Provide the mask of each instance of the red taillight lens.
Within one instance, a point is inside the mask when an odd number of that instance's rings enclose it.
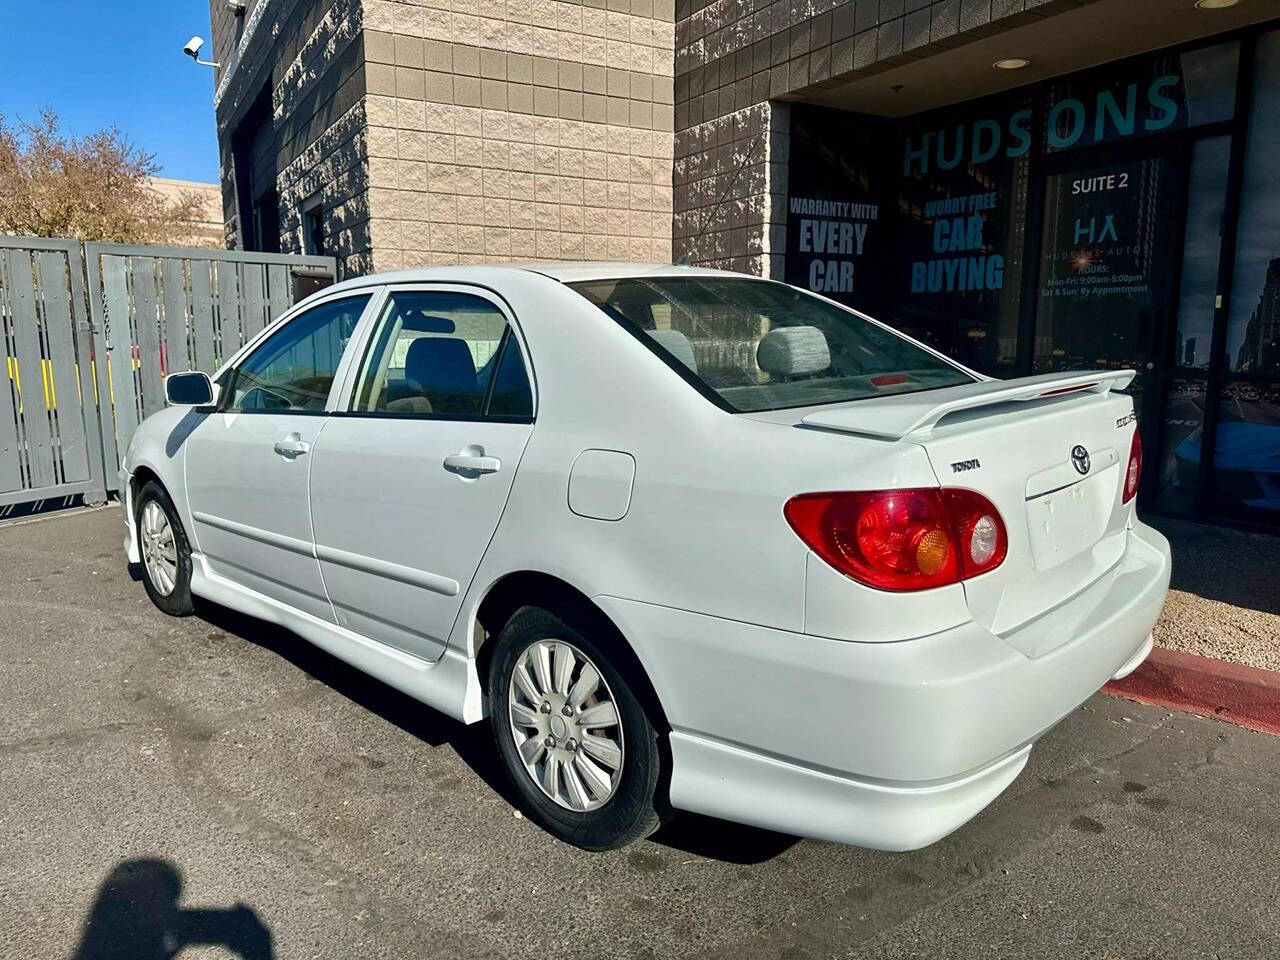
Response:
[[[784,507],[784,516],[802,540],[831,566],[855,580],[880,589],[898,591],[920,590],[950,584],[992,570],[1002,562],[1007,552],[1007,535],[1002,519],[990,501],[973,491],[954,489],[920,488],[899,490],[803,494],[793,498]]]
[[[1131,445],[1124,483],[1122,503],[1127,503],[1135,497],[1137,492],[1142,468],[1142,445],[1139,432],[1135,429]]]

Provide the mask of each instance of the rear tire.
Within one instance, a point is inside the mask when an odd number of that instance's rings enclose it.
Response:
[[[137,498],[135,524],[142,563],[142,578],[148,595],[157,608],[169,615],[179,617],[191,615],[196,608],[190,588],[192,570],[191,549],[174,505],[164,488],[154,481],[149,481],[142,488]]]
[[[626,675],[631,672],[625,659],[610,651],[612,644],[584,621],[581,628],[546,610],[529,606],[517,609],[498,635],[488,678],[491,718],[498,751],[513,783],[537,822],[556,837],[583,849],[601,851],[625,846],[654,832],[663,822],[658,788],[663,770],[658,734]]]

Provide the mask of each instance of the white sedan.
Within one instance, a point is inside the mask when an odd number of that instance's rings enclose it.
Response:
[[[564,265],[417,270],[349,280],[309,297],[248,344],[215,375],[175,374],[166,383],[170,405],[136,430],[123,463],[128,552],[157,606],[181,616],[203,598],[285,626],[353,666],[468,724],[491,718],[499,753],[532,814],[551,833],[590,850],[616,847],[651,833],[675,810],[689,810],[795,834],[900,851],[933,843],[977,814],[1016,778],[1035,740],[1105,683],[1134,669],[1146,655],[1171,574],[1168,543],[1134,513],[1141,459],[1126,371],[1088,371],[992,381],[863,315],[778,282],[680,266]]]

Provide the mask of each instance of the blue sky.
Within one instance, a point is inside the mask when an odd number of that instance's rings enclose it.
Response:
[[[194,33],[206,38],[202,58],[212,58],[207,0],[0,0],[0,112],[10,118],[37,119],[42,108],[49,107],[58,112],[64,127],[79,136],[114,124],[137,146],[154,155],[166,177],[214,182],[219,178],[213,102],[213,69],[196,65],[180,51]]]

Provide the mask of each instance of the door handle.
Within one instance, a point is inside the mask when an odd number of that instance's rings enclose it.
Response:
[[[275,442],[273,448],[276,454],[289,459],[293,459],[299,456],[307,454],[311,448],[309,443],[301,439],[300,434],[294,432]]]
[[[458,453],[445,457],[443,464],[446,470],[466,476],[472,476],[498,472],[501,467],[501,459],[484,455],[483,448],[473,445]]]

